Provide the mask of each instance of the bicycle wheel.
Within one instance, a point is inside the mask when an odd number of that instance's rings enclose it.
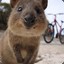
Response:
[[[63,28],[60,33],[59,38],[61,44],[64,44],[64,28]]]
[[[54,38],[54,26],[51,24],[49,24],[47,29],[46,29],[45,33],[43,37],[45,42],[47,43],[51,43]]]

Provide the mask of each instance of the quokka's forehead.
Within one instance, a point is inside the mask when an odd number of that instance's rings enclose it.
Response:
[[[22,4],[31,3],[35,4],[33,3],[37,4],[35,3],[40,3],[41,5],[41,0],[19,0],[18,3],[18,4]]]
[[[25,4],[31,3],[29,4],[33,3],[34,6],[37,2],[38,4],[36,5],[43,4],[41,5],[44,10],[47,8],[48,0],[11,0],[10,3],[12,8],[14,8],[16,6],[14,5]]]
[[[32,8],[36,6],[40,6],[41,8],[42,5],[40,1],[36,0],[22,0],[24,1],[19,1],[16,6],[17,9],[19,5],[20,6],[24,8],[25,7],[26,9],[26,6],[31,7],[32,7]]]

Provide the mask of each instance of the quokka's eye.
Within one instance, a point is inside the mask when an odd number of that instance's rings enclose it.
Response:
[[[41,9],[39,7],[35,7],[35,12],[36,10],[37,14],[41,14]]]
[[[21,12],[23,8],[22,7],[18,7],[18,10],[17,11]]]

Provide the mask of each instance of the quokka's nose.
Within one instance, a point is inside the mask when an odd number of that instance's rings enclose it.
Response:
[[[24,22],[27,28],[28,26],[28,28],[34,25],[35,23],[35,16],[28,14],[30,15],[26,15],[24,19],[25,19],[25,22]]]

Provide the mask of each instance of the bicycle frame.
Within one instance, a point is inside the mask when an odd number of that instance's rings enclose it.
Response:
[[[54,20],[51,24],[55,27],[56,25],[56,30],[58,35],[60,35],[60,33],[62,29],[62,24],[63,24],[61,20],[61,26],[56,19],[56,14],[54,14]],[[60,29],[59,33],[58,31],[58,25]],[[53,25],[53,23],[54,23],[54,24]]]
[[[64,21],[61,21],[61,24],[57,21],[56,16],[58,14],[47,14],[50,15],[54,15],[54,21],[50,23],[49,23],[48,27],[45,32],[44,36],[43,36],[46,43],[51,43],[56,35],[56,38],[58,38],[58,36],[61,43],[62,44],[64,44],[64,28],[62,28],[62,26],[64,22]],[[58,13],[62,15],[64,13]],[[56,27],[56,31],[55,33],[55,29]],[[59,29],[60,29],[60,30],[59,31]],[[56,32],[57,32],[57,33],[56,34]]]

